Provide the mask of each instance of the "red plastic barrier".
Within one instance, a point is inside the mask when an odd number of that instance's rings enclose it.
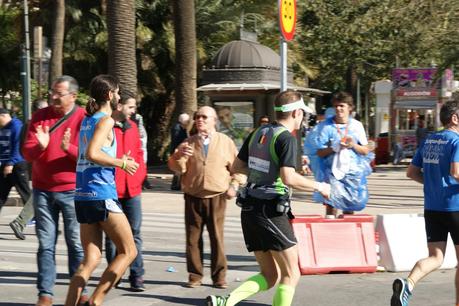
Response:
[[[302,275],[313,274],[321,274],[333,272],[368,273],[376,271],[377,265],[377,259],[374,227],[373,222],[373,216],[367,215],[346,215],[342,218],[332,219],[325,219],[321,216],[317,215],[305,215],[297,217],[291,221],[295,235],[298,241],[299,255],[299,264],[300,270]]]

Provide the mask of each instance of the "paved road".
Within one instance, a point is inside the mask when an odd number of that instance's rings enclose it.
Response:
[[[147,290],[142,293],[134,293],[124,289],[114,289],[109,293],[105,305],[112,306],[134,305],[138,306],[161,305],[204,305],[203,300],[208,294],[223,293],[228,291],[211,288],[211,280],[207,276],[202,287],[194,289],[183,288],[183,285],[187,278],[184,253],[183,196],[178,192],[169,191],[170,175],[164,174],[151,175],[155,188],[143,194],[144,215],[143,220],[144,252]],[[337,274],[302,276],[293,305],[340,305],[344,306],[361,305],[389,305],[392,279],[407,273],[378,272],[370,274]],[[5,207],[0,214],[0,305],[33,305],[36,301],[35,278],[36,269],[35,256],[37,242],[33,227],[26,229],[27,238],[25,241],[15,240],[7,223],[19,212],[20,207]],[[405,178],[403,167],[380,167],[370,178],[370,186],[371,198],[365,213],[373,214],[400,213],[422,213],[422,192],[420,186]],[[230,201],[225,226],[225,235],[229,266],[228,278],[230,289],[238,286],[240,282],[257,271],[257,266],[252,256],[245,249],[239,223],[238,208]],[[454,305],[454,270],[442,270],[430,276],[417,287],[411,305]],[[55,304],[62,306],[67,288],[65,242],[60,235],[57,254],[58,276],[55,295]],[[323,214],[323,208],[309,201],[310,194],[305,193],[295,193],[294,210],[296,214]],[[237,305],[271,305],[273,290],[257,295],[254,299]],[[105,265],[103,261],[90,283],[90,290],[94,287],[99,276]],[[209,257],[207,255],[205,262],[208,276]]]

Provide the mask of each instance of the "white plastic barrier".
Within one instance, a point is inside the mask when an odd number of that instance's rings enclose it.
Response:
[[[428,256],[428,252],[425,229],[425,224],[423,214],[386,214],[384,215],[378,215],[376,221],[376,231],[379,235],[379,246],[380,258],[379,265],[384,267],[388,271],[410,271],[417,261]],[[454,245],[450,236],[448,238],[445,259],[441,268],[446,269],[456,268],[457,263]]]

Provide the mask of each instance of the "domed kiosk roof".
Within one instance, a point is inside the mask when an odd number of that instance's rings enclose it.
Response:
[[[223,68],[251,68],[280,69],[280,56],[270,48],[255,42],[242,40],[235,40],[237,41],[232,41],[226,44],[221,48],[213,59],[210,67],[214,69]]]

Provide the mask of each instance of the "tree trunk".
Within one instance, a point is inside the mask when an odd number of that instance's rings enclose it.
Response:
[[[137,94],[137,78],[135,29],[135,0],[108,0],[107,5],[107,18],[108,40],[108,73],[119,78],[121,88]]]
[[[49,87],[55,79],[63,74],[62,68],[63,58],[63,48],[65,25],[65,0],[55,0],[54,11],[52,42],[51,49],[52,53],[50,61],[49,80]]]
[[[346,78],[346,91],[351,94],[354,100],[355,104],[357,100],[357,77],[358,79],[356,67],[352,64],[351,63],[348,67]]]
[[[197,76],[196,39],[194,0],[174,0],[173,3],[176,58],[176,77],[175,82],[176,114],[185,113],[192,115],[197,108],[196,82]]]

